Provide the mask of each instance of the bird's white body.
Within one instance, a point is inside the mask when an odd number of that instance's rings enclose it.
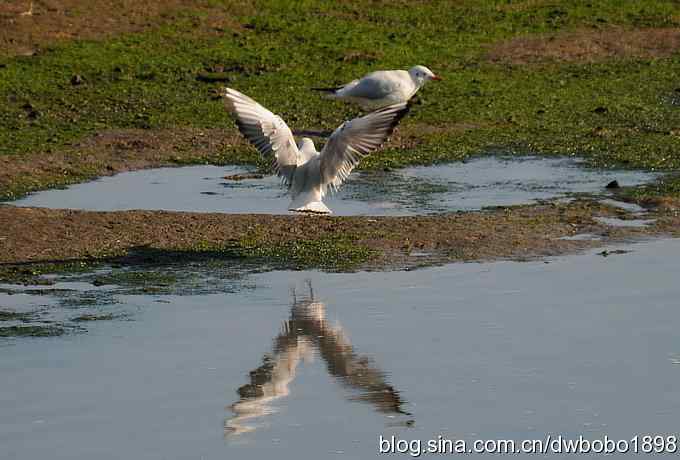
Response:
[[[358,104],[364,111],[373,110],[395,104],[408,102],[427,81],[441,79],[426,67],[422,66],[416,66],[408,70],[388,70],[372,72],[359,79],[354,80],[337,88],[319,89],[326,92],[328,98],[340,100]]]
[[[304,212],[328,214],[332,212],[322,201],[326,194],[326,186],[321,179],[321,163],[319,157],[320,155],[312,145],[314,152],[314,156],[310,158],[304,163],[298,166],[295,171],[293,177],[289,190],[292,200],[289,206],[289,210],[299,212]]]
[[[419,89],[416,83],[410,76],[408,72],[403,70],[393,70],[391,71],[379,71],[373,72],[360,79],[354,80],[330,95],[330,98],[342,100],[358,104],[365,110],[372,110],[398,103],[405,102],[411,99]]]
[[[334,131],[321,152],[317,151],[312,140],[306,137],[296,144],[290,129],[280,117],[274,114],[250,98],[235,90],[226,87],[224,96],[228,108],[235,116],[237,124],[243,135],[257,147],[261,154],[270,158],[277,173],[288,187],[292,200],[289,206],[290,211],[329,214],[331,210],[322,202],[328,192],[336,190],[347,178],[361,158],[380,147],[387,139],[400,119],[407,113],[409,107],[404,103],[392,105],[344,123]]]

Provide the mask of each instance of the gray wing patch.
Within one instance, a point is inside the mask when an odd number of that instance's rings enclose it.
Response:
[[[357,85],[348,92],[348,96],[373,100],[379,100],[385,98],[394,90],[393,85],[386,81],[369,78],[364,78],[359,81]]]

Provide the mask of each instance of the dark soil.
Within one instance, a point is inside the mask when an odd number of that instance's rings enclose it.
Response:
[[[658,219],[656,225],[642,228],[612,228],[597,222],[592,216],[613,216],[631,218],[626,212],[590,201],[579,201],[569,204],[550,204],[495,209],[487,211],[413,217],[339,217],[207,214],[153,211],[97,212],[0,206],[0,221],[7,223],[0,230],[0,264],[94,260],[125,256],[141,248],[162,253],[217,251],[226,247],[234,254],[274,257],[279,253],[288,258],[299,258],[296,251],[303,252],[323,240],[327,258],[341,258],[351,247],[364,248],[371,251],[372,257],[361,262],[363,267],[403,267],[435,262],[505,259],[522,260],[571,252],[629,238],[680,233],[680,214],[677,209],[646,216]],[[573,241],[559,238],[583,233],[600,235],[600,241]]]

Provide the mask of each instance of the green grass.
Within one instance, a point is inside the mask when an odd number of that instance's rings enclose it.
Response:
[[[51,280],[46,278],[43,275],[55,273],[81,273],[89,271],[96,267],[96,262],[74,261],[70,262],[53,263],[49,262],[33,264],[22,264],[12,265],[10,264],[0,265],[0,283],[31,285],[50,285],[55,283]]]
[[[267,264],[276,267],[299,270],[310,269],[320,269],[328,271],[354,271],[377,256],[379,252],[356,243],[350,238],[341,234],[336,234],[314,239],[302,239],[287,241],[272,241],[267,238],[266,233],[260,230],[254,230],[251,235],[240,240],[220,245],[206,242],[196,244],[190,252],[208,254],[218,257],[226,257]]]
[[[129,287],[162,287],[171,285],[177,281],[176,277],[171,274],[161,272],[147,271],[141,272],[133,271],[120,270],[95,277],[91,284],[96,286],[111,285],[119,285]]]
[[[406,68],[418,63],[427,65],[446,78],[442,83],[428,85],[420,94],[421,102],[403,123],[403,127],[429,125],[441,128],[435,133],[420,133],[418,146],[411,150],[390,149],[375,155],[361,166],[369,169],[448,161],[498,148],[515,151],[587,156],[598,166],[621,166],[659,170],[680,168],[679,58],[609,60],[592,64],[559,62],[525,65],[492,64],[485,58],[489,45],[516,36],[605,27],[678,27],[680,18],[675,0],[535,1],[463,0],[454,2],[282,1],[257,2],[255,15],[235,17],[245,28],[216,35],[196,34],[194,24],[206,19],[206,13],[187,11],[175,23],[144,32],[105,40],[66,43],[33,57],[0,58],[0,146],[0,156],[57,151],[99,130],[123,128],[159,129],[181,127],[211,128],[233,126],[220,101],[213,98],[211,91],[225,83],[202,82],[196,76],[222,66],[231,86],[247,93],[281,116],[294,128],[332,128],[357,112],[353,107],[323,100],[308,87],[341,83],[379,68]],[[226,11],[242,11],[235,2],[214,0],[213,5]],[[69,80],[78,73],[85,82],[74,87]],[[214,161],[219,162],[225,152],[215,152]],[[475,126],[465,130],[450,128],[458,125]],[[677,194],[677,186],[664,188]]]
[[[275,268],[300,270],[309,269],[319,269],[327,271],[355,271],[379,255],[379,251],[361,245],[347,235],[336,234],[315,238],[286,241],[276,241],[269,239],[265,229],[257,228],[248,237],[223,243],[199,242],[190,247],[173,250],[149,248],[138,248],[125,254],[112,255],[105,253],[91,255],[87,260],[59,263],[39,263],[0,266],[0,283],[31,285],[49,285],[55,282],[44,276],[50,274],[73,275],[87,273],[108,263],[118,266],[109,273],[99,274],[83,280],[97,286],[114,285],[146,293],[163,291],[186,280],[180,279],[177,273],[165,270],[165,264],[172,264],[179,260],[189,261],[232,260]],[[75,298],[74,305],[102,304],[103,300],[98,298]],[[142,270],[121,268],[117,265],[147,267]],[[36,293],[46,293],[55,291],[41,290]],[[0,310],[0,321],[4,312]]]

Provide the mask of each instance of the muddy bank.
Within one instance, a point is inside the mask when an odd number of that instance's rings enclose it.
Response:
[[[536,62],[554,61],[559,62],[588,62],[593,63],[607,59],[638,58],[668,58],[680,48],[680,30],[673,28],[645,28],[629,30],[619,27],[610,27],[603,30],[594,30],[586,29],[535,36],[516,37],[496,44],[489,50],[488,59],[493,62],[500,62],[518,65]]]
[[[576,251],[628,238],[662,235],[680,235],[680,216],[677,211],[646,213],[645,219],[656,219],[652,225],[637,227],[611,227],[594,218],[598,216],[618,217],[625,220],[640,218],[624,210],[587,200],[564,204],[553,203],[433,216],[391,217],[337,217],[205,214],[150,211],[96,212],[0,206],[0,221],[7,223],[0,230],[0,260],[5,272],[15,264],[107,259],[125,257],[181,257],[191,253],[203,253],[283,263],[292,268],[394,268],[422,265],[438,262],[507,259],[521,260]],[[568,238],[579,234],[595,235],[596,239]]]
[[[0,156],[0,198],[11,199],[17,198],[31,191],[62,186],[87,180],[97,177],[106,176],[128,171],[154,167],[204,163],[222,164],[255,163],[258,159],[251,153],[243,153],[244,149],[234,149],[247,146],[238,133],[217,129],[194,129],[154,130],[126,129],[101,132],[87,138],[65,150],[58,152],[29,154],[24,156]]]
[[[61,150],[40,152],[23,155],[0,155],[0,199],[17,199],[30,192],[68,185],[118,173],[156,167],[198,164],[230,165],[241,164],[256,165],[266,171],[268,166],[230,123],[227,128],[200,129],[194,128],[152,129],[126,129],[104,130],[91,135]],[[388,148],[408,149],[416,145],[417,132],[427,128],[432,132],[437,128],[417,124],[413,126],[402,127],[387,144]],[[380,163],[368,169],[384,169]],[[453,125],[452,130],[459,129]]]
[[[242,27],[235,19],[212,2],[202,1],[172,0],[138,2],[129,0],[114,2],[99,0],[51,0],[42,2],[27,0],[8,0],[0,4],[0,55],[33,55],[58,43],[72,40],[95,39],[103,39],[122,34],[139,32],[170,23],[187,16],[188,12],[210,15],[210,21],[196,21],[197,32],[207,34],[227,30],[236,30]]]

